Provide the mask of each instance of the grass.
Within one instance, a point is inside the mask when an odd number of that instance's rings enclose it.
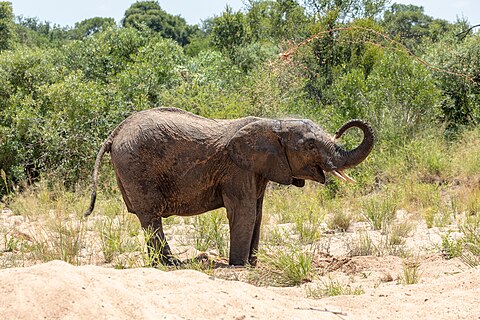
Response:
[[[226,218],[225,210],[216,210],[205,214],[195,216],[189,220],[194,228],[190,234],[193,239],[195,248],[200,251],[205,252],[213,249],[222,257],[228,257],[229,247],[229,236],[228,221]]]
[[[348,255],[351,256],[370,256],[379,255],[380,251],[376,244],[374,243],[367,231],[359,231],[357,239],[353,240],[349,246],[349,250]]]
[[[262,262],[262,265],[254,271],[256,273],[255,278],[258,280],[251,280],[258,284],[267,284],[277,286],[295,286],[312,280],[313,276],[313,271],[312,267],[314,252],[315,251],[310,249],[306,250],[302,247],[290,245],[286,248],[281,248],[273,247],[265,248],[257,255]]]
[[[105,216],[96,221],[96,228],[99,234],[101,242],[101,249],[104,256],[105,262],[110,263],[117,257],[124,253],[137,250],[139,245],[137,238],[140,229],[135,217],[124,211],[115,216]]]
[[[419,270],[421,264],[419,260],[415,259],[408,259],[403,261],[403,271],[402,275],[400,275],[398,280],[400,284],[406,285],[410,285],[419,283],[421,277],[421,273]]]
[[[373,195],[369,197],[363,201],[363,208],[364,214],[366,218],[370,223],[374,230],[379,230],[383,229],[388,225],[394,220],[396,214],[396,210],[398,206],[395,194],[388,191],[382,193]]]
[[[461,225],[460,230],[463,234],[463,238],[462,241],[464,248],[460,255],[461,260],[467,265],[471,267],[476,267],[480,266],[480,212],[477,212],[477,214],[473,216],[468,216],[464,223]]]
[[[341,202],[337,200],[338,201],[331,201],[331,205],[327,208],[329,215],[327,222],[327,225],[330,230],[345,232],[349,229],[352,224],[354,219],[353,214],[349,212],[349,209],[344,207]]]
[[[379,159],[380,154],[351,174],[360,178],[358,184],[353,186],[339,182],[330,182],[325,186],[308,181],[304,188],[270,184],[265,199],[258,267],[245,269],[249,281],[258,285],[298,286],[321,278],[325,269],[319,270],[317,264],[320,254],[335,254],[339,242],[347,243],[346,257],[396,255],[405,259],[402,273],[398,278],[399,283],[408,284],[419,282],[421,275],[419,271],[421,259],[410,260],[417,253],[407,246],[407,241],[418,225],[425,223],[430,228],[436,228],[444,233],[437,249],[445,259],[461,259],[468,267],[480,266],[480,189],[478,185],[480,163],[475,157],[480,149],[480,133],[441,147],[442,152],[424,151],[429,146],[425,141],[416,145],[412,142],[405,150],[397,150],[395,157]],[[13,267],[59,259],[78,265],[85,264],[108,265],[115,268],[128,268],[148,266],[156,257],[145,249],[149,234],[142,231],[137,218],[126,211],[118,190],[113,182],[104,183],[99,191],[95,213],[86,220],[82,215],[89,202],[89,189],[68,190],[59,183],[43,180],[39,183],[14,192],[0,206],[12,209],[13,215],[0,224],[0,267]],[[164,270],[188,268],[212,274],[218,261],[224,261],[228,258],[229,246],[228,222],[222,209],[189,218],[173,217],[164,220],[164,228],[171,247],[182,252],[185,264],[174,268],[159,266]],[[312,298],[342,294],[360,294],[362,290],[329,278],[320,285],[309,289]],[[186,260],[182,245],[215,256],[210,258],[193,253]],[[6,177],[0,173],[0,183],[7,185]],[[409,214],[396,216],[399,209]],[[170,240],[181,237],[180,245]],[[461,159],[465,159],[463,166],[456,163]]]
[[[326,281],[324,279],[320,285],[310,286],[307,287],[307,297],[317,299],[334,296],[345,295],[360,295],[365,293],[361,287],[357,287],[353,288],[350,284],[342,284],[340,281],[333,279],[329,276]]]

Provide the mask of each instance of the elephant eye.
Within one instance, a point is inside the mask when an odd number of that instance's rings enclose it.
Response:
[[[305,147],[307,150],[311,150],[315,149],[315,141],[312,139],[310,139],[305,142]]]

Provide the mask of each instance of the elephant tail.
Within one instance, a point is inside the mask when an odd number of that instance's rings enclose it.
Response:
[[[110,136],[103,144],[100,149],[97,155],[93,172],[93,190],[92,192],[90,205],[89,209],[85,212],[84,216],[87,217],[91,214],[94,209],[95,205],[98,175],[99,167],[103,156],[106,152],[110,152],[112,143],[112,140]]]

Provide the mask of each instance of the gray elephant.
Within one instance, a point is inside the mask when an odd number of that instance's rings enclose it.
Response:
[[[178,260],[173,257],[162,228],[162,218],[174,215],[188,216],[195,215],[222,207],[226,208],[230,231],[229,264],[234,265],[256,264],[256,254],[259,243],[263,200],[266,187],[270,180],[285,185],[304,186],[305,178],[325,184],[325,172],[329,172],[344,180],[351,180],[342,170],[358,165],[369,155],[374,143],[374,134],[372,128],[361,120],[352,120],[343,125],[333,138],[310,120],[277,120],[253,117],[230,120],[207,119],[179,109],[171,108],[156,108],[135,113],[122,122],[110,135],[98,151],[93,173],[93,190],[90,207],[85,215],[89,215],[93,210],[96,198],[97,179],[100,162],[105,152],[110,152],[118,184],[128,211],[137,215],[143,229],[151,230],[154,236],[149,239],[148,247],[159,253],[160,261],[165,264],[178,264]],[[363,140],[359,146],[347,152],[334,142],[350,127],[357,127],[363,131]]]

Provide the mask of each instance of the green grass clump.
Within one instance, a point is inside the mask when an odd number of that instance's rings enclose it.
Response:
[[[328,280],[323,281],[321,285],[313,286],[307,286],[307,297],[318,299],[326,297],[336,296],[343,295],[360,295],[365,293],[361,287],[352,288],[351,284],[344,285],[339,281],[335,280],[328,276]]]
[[[421,276],[421,272],[419,271],[420,265],[420,264],[419,260],[415,260],[409,259],[411,260],[405,260],[403,263],[403,271],[402,275],[399,276],[399,282],[405,285],[408,285],[415,284],[419,283]]]
[[[262,279],[259,284],[268,284],[278,286],[294,286],[311,281],[314,275],[312,267],[313,259],[313,253],[307,250],[304,250],[299,246],[290,245],[282,248],[274,247],[270,247],[261,251],[258,256],[262,264],[255,271],[257,274],[257,278]]]
[[[441,252],[443,257],[448,260],[457,257],[461,256],[463,251],[463,240],[461,239],[453,239],[450,235],[450,233],[446,233],[448,234],[442,236]]]
[[[115,216],[105,216],[96,221],[96,228],[99,234],[101,243],[101,249],[104,256],[105,262],[110,263],[117,257],[122,254],[128,252],[133,252],[139,250],[140,245],[138,242],[137,237],[139,233],[139,224],[135,217],[123,211]]]
[[[350,245],[349,256],[368,256],[377,255],[380,253],[379,248],[375,245],[373,241],[369,235],[366,231],[360,231],[358,236]]]
[[[353,214],[349,212],[349,208],[344,205],[340,200],[330,201],[331,205],[327,209],[328,214],[327,225],[330,230],[340,231],[343,232],[347,231],[353,222]]]
[[[363,208],[364,214],[374,230],[380,230],[384,228],[393,221],[395,217],[397,208],[397,201],[394,194],[387,192],[379,194],[373,195],[365,200],[364,200],[363,204]]]
[[[476,215],[467,217],[466,221],[460,226],[460,230],[463,234],[463,239],[464,249],[461,255],[460,254],[460,259],[467,265],[471,267],[475,267],[480,266],[480,215]]]
[[[225,210],[216,210],[209,213],[198,215],[190,219],[193,227],[193,231],[190,236],[193,238],[195,249],[205,252],[210,249],[214,249],[217,250],[218,254],[223,257],[228,257],[229,249],[229,234],[228,221],[226,217]]]

